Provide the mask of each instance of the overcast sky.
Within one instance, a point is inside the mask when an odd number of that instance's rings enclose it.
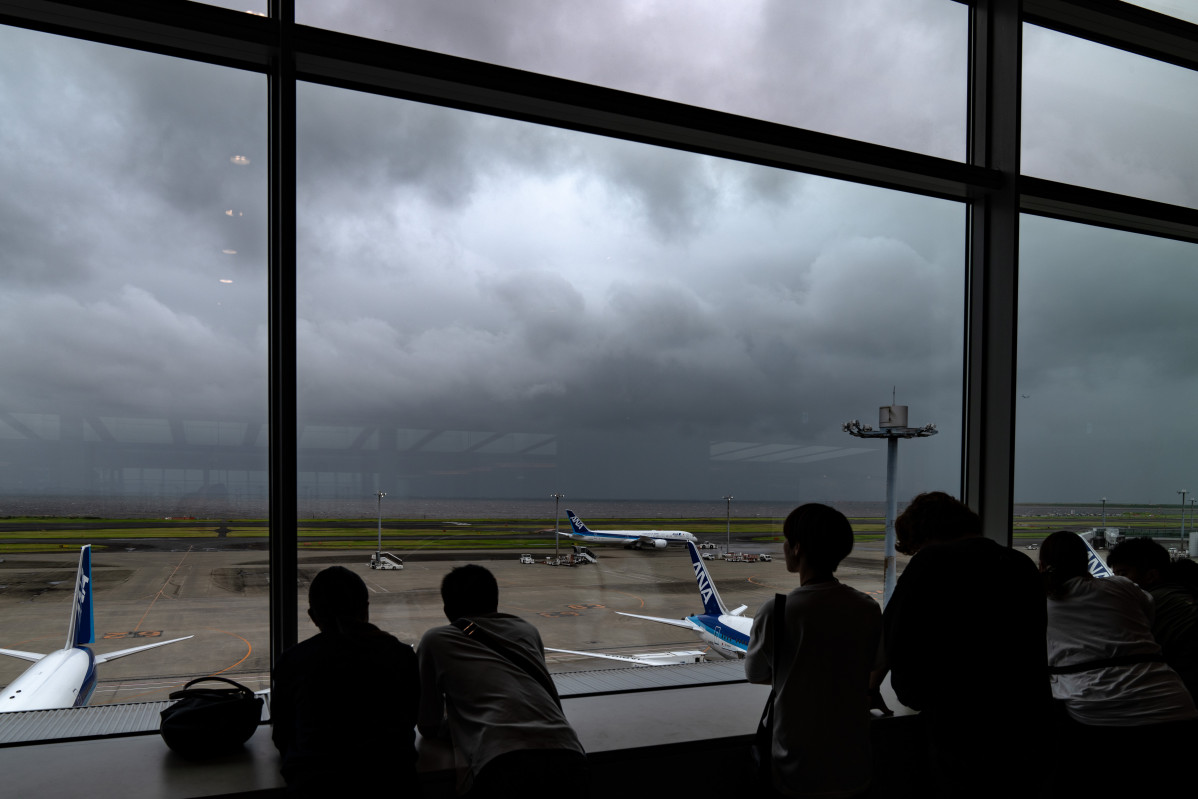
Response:
[[[959,487],[964,209],[958,204],[313,85],[299,89],[299,403],[308,424],[540,434],[595,442],[597,471],[617,474],[652,451],[665,471],[690,474],[696,441],[827,447],[824,457],[788,464],[799,499],[881,499],[885,470],[883,446],[851,440],[839,427],[849,417],[873,423],[894,389],[915,423],[936,422],[941,435],[902,445],[902,494]],[[0,442],[21,442],[56,414],[103,418],[117,432],[131,419],[262,421],[266,403],[266,84],[264,76],[0,28],[0,415]],[[807,3],[660,3],[308,3],[299,20],[955,159],[964,156],[965,6],[950,1]],[[1174,502],[1176,489],[1198,487],[1187,411],[1198,377],[1191,296],[1198,297],[1194,247],[1030,218],[1022,247],[1017,500]],[[1025,173],[1198,206],[1194,75],[1029,28],[1025,61]],[[661,498],[707,497],[708,487],[662,478]],[[566,487],[529,485],[530,496]]]

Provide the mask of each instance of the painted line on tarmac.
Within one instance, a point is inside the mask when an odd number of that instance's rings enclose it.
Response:
[[[146,617],[158,599],[163,596],[163,592],[166,587],[174,577],[182,565],[188,554],[193,550],[190,545],[182,557],[166,580],[155,595],[141,618],[138,622],[133,631],[135,632],[139,630]]]

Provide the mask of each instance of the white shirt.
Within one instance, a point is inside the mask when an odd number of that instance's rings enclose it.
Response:
[[[1066,583],[1067,594],[1060,600],[1049,597],[1047,638],[1049,667],[1066,666],[1125,656],[1160,656],[1160,648],[1150,632],[1153,614],[1151,597],[1125,577],[1094,579],[1078,577]],[[1070,716],[1079,723],[1098,726],[1139,726],[1198,717],[1193,701],[1177,674],[1163,662],[1142,662],[1123,665],[1106,666],[1069,674],[1051,676],[1053,696],[1063,701]]]

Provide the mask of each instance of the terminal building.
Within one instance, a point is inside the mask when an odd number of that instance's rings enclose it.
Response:
[[[1198,381],[1193,305],[1198,294],[1198,14],[1171,0],[957,0],[549,5],[534,2],[298,4],[285,0],[0,0],[0,491],[0,515],[201,515],[269,518],[269,650],[275,654],[298,640],[297,525],[319,505],[331,516],[374,516],[374,498],[512,501],[563,493],[598,500],[709,502],[722,518],[725,501],[881,501],[886,477],[881,451],[844,434],[840,424],[894,401],[940,435],[903,447],[900,496],[938,488],[957,494],[981,515],[986,535],[1010,546],[1014,501],[1091,501],[1123,491],[1130,501],[1173,502],[1197,434],[1185,423]],[[617,772],[662,786],[663,763],[719,786],[721,777],[694,770],[695,754],[745,746],[742,711],[764,697],[730,675],[722,685],[616,691],[575,699],[572,717]],[[267,759],[203,777],[153,755],[145,739],[101,737],[0,748],[0,771],[30,786],[44,764],[70,761],[123,769],[159,796],[216,795],[278,788]]]

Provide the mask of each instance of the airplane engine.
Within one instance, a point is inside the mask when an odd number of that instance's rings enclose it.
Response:
[[[664,549],[667,547],[668,543],[665,539],[653,539],[653,547],[656,549]]]

